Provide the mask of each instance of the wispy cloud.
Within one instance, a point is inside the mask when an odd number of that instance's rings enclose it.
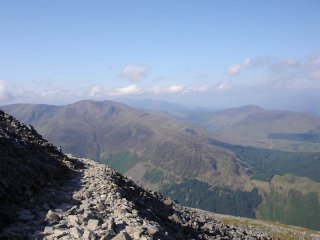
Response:
[[[231,75],[236,75],[243,69],[249,67],[252,63],[252,61],[248,58],[246,58],[242,63],[233,65],[228,68],[228,73]]]
[[[89,94],[90,97],[103,97],[105,93],[105,89],[100,85],[96,84],[97,85],[93,85],[90,89]]]
[[[304,67],[310,79],[316,80],[320,80],[320,52],[319,54],[315,54],[308,57],[305,62],[304,65]]]
[[[147,73],[147,67],[143,66],[132,65],[128,65],[126,66],[125,66],[122,72],[122,75],[129,80],[135,82],[142,81],[140,80],[144,79]]]
[[[6,89],[6,85],[4,81],[0,80],[0,103],[5,103],[13,99],[13,97],[11,93]]]
[[[218,91],[223,92],[223,91],[227,91],[227,90],[231,89],[232,85],[230,83],[226,82],[221,82],[223,83],[218,84],[215,89]]]
[[[176,85],[170,85],[172,86],[164,87],[157,87],[157,86],[150,89],[148,92],[156,94],[181,94],[197,92],[204,92],[208,91],[209,87],[206,85],[194,86]]]
[[[164,87],[155,86],[153,87],[145,88],[139,87],[136,85],[132,84],[124,87],[118,88],[114,88],[112,89],[104,87],[101,85],[94,85],[90,88],[89,92],[89,96],[98,98],[112,96],[136,95],[147,94],[182,94],[200,92],[205,92],[209,90],[209,87],[206,85],[194,86],[176,85],[172,85]]]
[[[18,88],[14,93],[15,100],[19,102],[33,102],[44,103],[51,102],[53,103],[58,102],[62,102],[72,100],[78,100],[84,98],[88,96],[85,92],[78,89],[59,89],[55,88],[49,89],[45,89],[39,90],[37,91],[24,88]]]
[[[246,58],[242,63],[233,65],[228,68],[228,73],[233,76],[239,75],[241,71],[242,72],[257,69],[264,69],[265,73],[264,78],[268,79],[269,83],[273,84],[277,87],[290,87],[299,88],[312,87],[312,85],[320,87],[320,54],[318,53],[301,58],[290,58],[278,60],[279,59],[268,57],[260,57],[253,59]]]
[[[122,88],[118,88],[107,92],[107,95],[112,96],[116,96],[133,95],[139,95],[144,93],[146,91],[142,89],[135,85],[130,85]]]

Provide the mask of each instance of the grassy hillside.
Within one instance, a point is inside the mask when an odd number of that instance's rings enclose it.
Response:
[[[266,233],[270,236],[282,240],[316,240],[320,239],[320,232],[311,230],[301,227],[297,227],[283,224],[276,222],[265,221],[259,220],[255,220],[246,218],[229,216],[229,215],[214,214],[214,217],[218,219],[224,223],[233,226],[242,227],[253,230],[258,229]]]
[[[215,144],[228,149],[235,153],[238,158],[249,168],[249,171],[254,179],[266,181],[270,181],[274,175],[282,175],[287,173],[291,173],[295,175],[303,177],[307,177],[311,179],[316,181],[320,181],[319,168],[320,170],[320,152],[287,152],[283,151],[240,146],[241,145],[234,145],[220,142],[216,140],[210,140],[211,143]]]
[[[236,191],[231,191],[230,189],[218,187],[212,187],[206,183],[194,179],[186,180],[179,184],[168,184],[163,186],[160,190],[162,193],[177,201],[181,204],[190,207],[198,208],[219,213],[254,218],[255,216],[255,210],[262,200],[262,197],[258,193],[257,189],[250,192]]]
[[[258,218],[273,221],[277,221],[286,223],[292,225],[297,225],[319,230],[320,228],[320,215],[318,214],[320,210],[319,196],[314,192],[310,192],[305,195],[298,191],[290,190],[288,194],[280,193],[273,190],[265,197],[265,202],[260,207],[257,214]]]
[[[274,221],[278,221],[293,225],[297,225],[307,227],[313,229],[320,230],[320,183],[311,180],[307,178],[298,177],[291,174],[289,174],[282,176],[275,176],[270,183],[270,192],[265,195],[262,203],[257,210],[257,218]]]
[[[110,155],[107,159],[101,159],[100,162],[103,163],[104,163],[110,166],[122,174],[124,174],[125,173],[137,163],[141,160],[140,159],[137,154],[128,152],[122,152],[124,153],[119,153]]]

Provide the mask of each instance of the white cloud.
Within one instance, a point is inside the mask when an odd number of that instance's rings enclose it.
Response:
[[[23,102],[44,103],[61,103],[80,100],[81,99],[86,98],[89,96],[84,91],[77,89],[60,89],[56,88],[46,89],[42,89],[37,91],[24,88],[18,88],[20,89],[16,89],[15,96],[16,103],[17,102]]]
[[[123,69],[122,74],[123,76],[131,81],[136,82],[141,81],[146,76],[147,72],[147,67],[144,66],[128,65]]]
[[[306,61],[305,66],[308,76],[313,80],[320,80],[320,54],[316,54],[309,56],[309,57]]]
[[[320,53],[316,53],[311,55],[300,58],[296,58],[278,59],[270,57],[258,57],[254,59],[245,59],[242,63],[236,64],[228,68],[229,75],[236,75],[240,72],[251,69],[252,70],[259,69],[260,76],[255,74],[258,72],[254,72],[255,75],[249,77],[242,83],[249,84],[249,79],[254,79],[255,83],[259,85],[264,84],[270,84],[275,86],[273,87],[290,88],[309,88],[313,87],[320,88]],[[263,75],[261,79],[261,69],[263,71]],[[239,79],[240,81],[244,81],[243,79]]]
[[[140,88],[135,85],[131,85],[121,88],[119,88],[112,90],[107,93],[110,96],[115,96],[132,95],[136,95],[143,94],[145,92],[144,90]]]
[[[232,86],[230,86],[232,85],[226,82],[222,82],[224,83],[220,83],[220,84],[216,86],[216,90],[221,92],[229,90]]]
[[[17,102],[50,103],[63,103],[77,101],[83,99],[104,99],[110,97],[131,95],[135,95],[148,94],[151,96],[152,94],[157,95],[167,95],[183,94],[200,92],[204,92],[208,91],[209,87],[205,85],[193,86],[189,86],[176,84],[167,86],[159,87],[158,86],[152,87],[141,87],[135,84],[117,88],[112,88],[105,86],[101,84],[95,84],[87,89],[67,88],[50,88],[34,90],[35,89],[25,88],[23,87],[15,89],[14,95],[16,103]],[[6,90],[4,82],[0,80],[0,103],[4,103],[6,101],[11,100],[11,96]]]
[[[103,96],[105,92],[104,88],[100,85],[93,85],[90,90],[89,92],[89,96],[92,97],[101,97]]]
[[[12,99],[13,97],[10,92],[7,91],[6,86],[4,81],[0,80],[0,103],[4,103]]]
[[[252,62],[251,59],[247,58],[243,61],[242,66],[245,67],[249,67],[250,66]]]
[[[240,64],[236,64],[236,65],[231,66],[228,68],[228,72],[230,75],[234,75],[238,74],[241,69],[241,65]]]
[[[188,90],[187,89],[185,86],[181,85],[171,85],[173,86],[169,86],[166,90],[167,93],[174,93],[172,94],[177,93],[181,93]]]
[[[207,85],[199,85],[201,86],[197,86],[189,87],[189,90],[192,92],[207,92],[209,90],[209,86]]]
[[[157,86],[150,89],[148,92],[156,94],[178,94],[185,93],[200,92],[204,92],[208,91],[209,87],[206,85],[194,86],[176,85],[170,85],[172,86],[164,87],[157,87]]]
[[[236,75],[243,69],[249,67],[252,63],[251,59],[247,58],[242,62],[243,63],[233,65],[228,68],[228,73],[231,75]]]

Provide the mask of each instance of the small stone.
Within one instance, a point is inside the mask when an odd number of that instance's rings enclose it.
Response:
[[[98,234],[101,236],[100,240],[111,240],[115,235],[114,231],[103,231]]]
[[[45,236],[45,238],[43,239],[48,240],[54,240],[55,238],[55,234],[50,234],[52,235]]]
[[[175,203],[169,198],[166,199],[166,201],[165,199],[163,203],[168,206],[171,206]]]
[[[125,231],[129,234],[131,238],[139,240],[137,239],[140,239],[141,235],[144,231],[143,229],[135,227],[126,227]]]
[[[149,224],[145,226],[147,229],[148,233],[152,236],[159,232],[159,228],[150,224]]]
[[[89,230],[85,229],[83,235],[83,239],[89,240],[90,239],[93,237],[93,233]]]
[[[88,229],[89,229],[93,231],[97,229],[98,229],[99,224],[99,220],[95,219],[90,219],[88,222],[88,227],[87,225]]]
[[[132,239],[127,232],[123,231],[121,232],[111,239],[114,240],[132,240]]]
[[[44,228],[43,234],[47,235],[51,235],[54,234],[54,230],[53,227],[47,226]]]
[[[58,238],[68,235],[68,232],[66,231],[57,229],[57,230],[54,231],[54,236]]]
[[[73,227],[70,231],[70,235],[76,239],[79,239],[80,238],[82,234],[80,230],[76,227]]]
[[[54,212],[51,210],[50,209],[46,215],[46,220],[50,222],[58,222],[60,220],[60,216],[55,212]]]
[[[75,215],[69,215],[68,217],[68,221],[70,225],[75,226],[79,226],[79,220],[77,216]]]
[[[112,217],[113,218],[109,218],[108,221],[107,219],[108,229],[113,230],[116,228],[116,224],[114,218]]]
[[[184,223],[180,215],[176,212],[171,216],[168,218],[176,223],[181,224],[183,224]]]

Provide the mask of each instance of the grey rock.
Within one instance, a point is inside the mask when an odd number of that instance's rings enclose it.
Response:
[[[89,219],[87,227],[88,229],[93,231],[99,228],[99,220],[95,219]]]
[[[70,225],[75,226],[79,226],[79,220],[78,216],[74,215],[69,215],[67,218]]]
[[[124,231],[122,232],[121,232],[111,239],[114,240],[130,240],[132,239],[128,233]]]
[[[79,228],[75,227],[73,227],[72,229],[71,227],[70,234],[74,239],[80,239],[80,238],[82,235],[82,233]]]
[[[50,209],[46,215],[46,220],[49,222],[58,222],[60,220],[60,216],[55,212],[51,210]]]

